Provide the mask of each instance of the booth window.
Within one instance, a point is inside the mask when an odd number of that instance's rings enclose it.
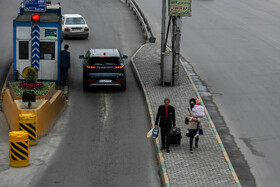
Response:
[[[29,42],[27,41],[19,41],[19,59],[29,59]]]
[[[54,60],[55,58],[55,42],[40,42],[40,59],[43,60]]]

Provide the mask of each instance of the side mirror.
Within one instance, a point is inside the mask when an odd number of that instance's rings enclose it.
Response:
[[[122,58],[125,59],[127,59],[129,57],[125,55],[124,54]]]
[[[85,58],[84,55],[80,55],[79,58],[80,59],[84,59]]]

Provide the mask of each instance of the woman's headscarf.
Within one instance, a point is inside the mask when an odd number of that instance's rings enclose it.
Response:
[[[189,104],[191,108],[192,109],[196,103],[196,100],[193,98],[192,97],[189,101]],[[193,102],[193,104],[190,103]]]

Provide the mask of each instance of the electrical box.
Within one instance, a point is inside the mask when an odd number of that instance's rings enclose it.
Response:
[[[172,59],[173,57],[172,52],[166,52],[164,56],[163,63],[163,83],[162,81],[163,86],[173,86],[173,66]]]

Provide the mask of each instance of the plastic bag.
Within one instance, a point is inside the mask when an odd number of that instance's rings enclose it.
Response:
[[[190,137],[190,133],[189,129],[187,129],[186,136],[186,137]]]
[[[147,138],[152,138],[153,130],[155,128],[152,128],[147,134]]]
[[[153,128],[152,135],[152,136],[154,139],[158,137],[159,130],[158,126],[156,126]]]

